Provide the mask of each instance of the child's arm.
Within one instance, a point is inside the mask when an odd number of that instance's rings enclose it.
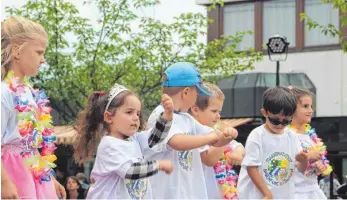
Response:
[[[247,171],[248,175],[254,184],[257,188],[263,195],[263,199],[273,199],[272,194],[271,192],[265,183],[261,175],[258,170],[258,167],[256,166],[247,166]]]
[[[173,136],[172,136],[168,142],[168,145],[172,148],[178,151],[183,151],[195,149],[207,145],[211,145],[217,142],[218,140],[218,135],[214,132],[212,132],[205,135],[195,135],[177,134]]]
[[[232,127],[227,127],[221,132],[216,132],[219,133],[219,141],[212,145],[215,147],[222,147],[229,144],[230,142],[238,136],[238,133],[236,129]]]
[[[199,153],[201,154],[201,158],[203,163],[208,166],[214,166],[219,160],[223,154],[224,152],[225,146],[219,147],[215,147],[215,145],[213,145],[206,151]],[[232,127],[224,129],[224,131],[227,135],[231,136],[232,139],[235,139],[237,136],[238,135],[237,130]],[[227,145],[230,145],[230,142],[229,142],[230,138],[226,137],[225,139],[228,143]],[[241,157],[239,165],[241,163],[243,156]],[[242,146],[243,151],[243,155],[244,155],[244,149]],[[223,138],[225,136],[220,136],[220,138]],[[223,140],[224,139],[220,139],[219,141]]]
[[[245,155],[245,150],[243,146],[241,145],[237,147],[231,152],[230,151],[228,158],[227,156],[227,160],[228,164],[233,165],[239,165],[241,164],[243,159]]]
[[[165,172],[165,173],[169,174],[172,172],[173,168],[171,161],[167,160],[161,160],[157,161],[145,161],[133,163],[127,171],[124,178],[126,179],[130,179],[134,180],[151,176],[155,174],[160,170]]]
[[[200,153],[201,159],[203,163],[207,166],[214,166],[218,162],[222,155],[225,147],[216,147],[211,146],[208,150]]]
[[[304,173],[306,170],[308,166],[308,153],[306,151],[303,151],[299,152],[296,156],[296,166],[299,172]]]
[[[155,125],[151,131],[148,140],[148,144],[150,148],[164,140],[167,136],[171,127],[172,123],[173,115],[173,102],[171,98],[168,95],[164,94],[161,101],[164,108],[165,109],[163,113],[157,120]]]
[[[1,187],[2,185],[1,192],[1,199],[19,199],[19,197],[18,192],[16,187],[13,183],[8,176],[4,166],[3,167],[3,163],[1,163]]]

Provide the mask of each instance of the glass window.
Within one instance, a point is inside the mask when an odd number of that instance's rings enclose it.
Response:
[[[266,44],[269,38],[275,35],[285,36],[290,44],[289,43],[289,47],[295,47],[295,29],[296,25],[295,22],[296,18],[295,14],[296,14],[296,0],[284,0],[278,1],[264,1],[263,20],[263,42]]]
[[[254,10],[255,6],[254,3],[242,3],[240,4],[233,4],[225,5],[224,8],[224,35],[236,35],[237,32],[248,31],[253,31],[254,33]],[[251,47],[254,47],[254,34],[251,35],[247,34],[243,39],[243,40],[239,45],[238,49],[241,50],[245,50]]]
[[[338,28],[339,26],[339,13],[338,9],[333,8],[333,4],[326,4],[324,3],[320,0],[305,0],[305,12],[308,16],[321,25],[325,26],[329,24],[333,24],[334,26]],[[309,31],[307,26],[305,26],[305,46],[327,45],[332,44],[338,44],[339,41],[338,36],[334,37],[332,37],[329,35],[324,35],[319,28],[312,29]]]

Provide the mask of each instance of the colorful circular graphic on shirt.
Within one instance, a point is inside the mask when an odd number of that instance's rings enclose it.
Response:
[[[268,183],[275,186],[282,186],[288,182],[292,176],[294,171],[293,166],[293,161],[288,154],[287,154],[283,152],[275,152],[266,159],[266,161],[264,169],[265,177]]]
[[[192,169],[193,153],[190,149],[189,151],[179,151],[178,154],[179,163],[183,169],[187,171],[191,171]]]
[[[149,182],[148,178],[144,178],[135,180],[125,179],[125,181],[126,187],[128,191],[128,193],[132,199],[145,199],[145,198],[147,191],[149,183]]]

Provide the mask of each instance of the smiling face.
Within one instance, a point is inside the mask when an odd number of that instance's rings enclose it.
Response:
[[[305,96],[300,97],[297,106],[297,108],[294,114],[293,119],[295,119],[295,121],[301,124],[311,123],[311,120],[313,112],[313,106],[312,97],[308,95],[303,95]]]

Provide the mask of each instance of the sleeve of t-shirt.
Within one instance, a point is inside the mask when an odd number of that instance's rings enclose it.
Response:
[[[167,136],[163,141],[157,144],[150,149],[152,149],[157,152],[168,151],[172,150],[172,148],[168,145],[168,141],[174,136],[178,134],[183,134],[184,132],[179,126],[176,122],[175,124],[175,117],[172,122],[172,124]]]
[[[246,143],[245,152],[245,156],[242,163],[242,166],[261,166],[261,142],[257,132],[253,131],[252,131],[248,137]]]
[[[10,110],[5,103],[1,102],[1,135],[2,137],[5,133],[8,121],[10,117]]]
[[[118,149],[106,147],[109,149],[104,150],[102,154],[97,155],[102,157],[99,159],[102,159],[104,164],[102,166],[100,165],[103,169],[104,172],[107,173],[112,172],[110,173],[115,173],[121,177],[121,178],[125,178],[126,175],[128,171],[131,167],[133,163],[138,162],[140,161],[138,160],[140,159],[127,156],[125,151],[119,150],[120,146]]]
[[[1,83],[1,135],[2,137],[5,133],[10,116],[11,118],[10,100],[9,100],[11,97],[11,93],[8,88],[4,83]]]
[[[243,147],[243,145],[235,140],[234,140],[229,143],[229,147],[233,150],[234,150],[238,147]]]
[[[192,117],[190,118],[192,118],[194,130],[193,130],[196,135],[204,135],[209,133],[213,131],[213,128],[203,125],[196,120]],[[207,145],[200,147],[199,150],[200,153],[208,150],[209,148],[209,146]]]
[[[149,117],[147,121],[147,125],[146,126],[147,130],[153,128],[155,125],[157,120],[161,114],[163,111],[164,113],[164,108],[161,106],[157,106],[159,107],[155,108]]]

